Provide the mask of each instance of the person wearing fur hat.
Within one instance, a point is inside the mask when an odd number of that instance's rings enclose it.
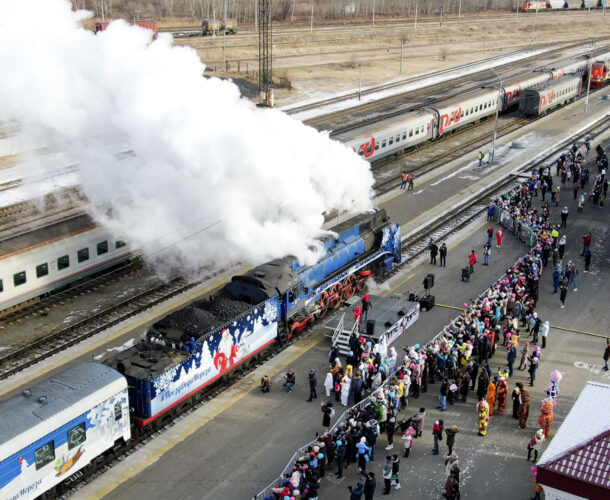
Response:
[[[529,461],[531,457],[532,451],[534,452],[534,462],[537,462],[538,453],[540,450],[542,445],[545,440],[545,435],[543,429],[539,429],[533,437],[530,440],[527,447],[528,453],[527,461]]]

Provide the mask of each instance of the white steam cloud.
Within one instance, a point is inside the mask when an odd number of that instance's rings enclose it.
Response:
[[[226,265],[237,261],[256,263],[291,253],[306,262],[313,258],[311,246],[323,223],[323,213],[333,210],[352,212],[370,209],[372,178],[368,164],[343,146],[276,110],[261,110],[239,96],[238,88],[229,82],[202,78],[204,67],[193,49],[173,47],[169,35],[161,35],[152,42],[152,32],[118,21],[97,36],[79,25],[90,13],[72,11],[66,0],[0,0],[0,121],[17,120],[25,136],[42,138],[51,149],[64,152],[68,158],[78,164],[78,178],[93,207],[94,216],[115,234],[138,244],[154,263],[184,270]]]

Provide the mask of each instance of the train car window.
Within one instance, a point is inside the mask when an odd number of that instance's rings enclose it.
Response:
[[[65,255],[58,258],[57,261],[58,270],[61,270],[66,268],[69,267],[69,255]]]
[[[367,148],[367,153],[369,153],[370,154],[372,150],[372,146],[371,143],[368,143]],[[116,243],[118,244],[119,242],[123,244],[120,246],[125,246],[126,244],[122,241],[120,240]],[[118,246],[117,248],[119,248]]]
[[[430,127],[430,124],[427,124],[427,126],[426,130],[429,131]]]
[[[383,140],[382,143],[381,147],[383,148],[386,147],[386,140]]]
[[[35,451],[35,458],[36,470],[40,469],[51,462],[55,461],[55,456],[54,441],[50,441]]]
[[[411,130],[413,129],[409,130],[409,137],[412,137],[413,135],[413,130]]]
[[[389,140],[389,145],[392,145],[394,143],[394,139],[392,136]]]
[[[407,133],[405,132],[403,132],[402,139],[405,140],[406,140],[407,136]]]
[[[115,248],[117,249],[126,246],[126,245],[125,241],[121,240],[116,240],[115,244]],[[370,150],[370,145],[369,143],[368,149]]]
[[[399,142],[400,140],[400,135],[399,133],[396,137],[396,142]]]
[[[0,292],[4,291],[3,290],[3,282],[0,278]]]
[[[97,244],[97,255],[99,255],[104,254],[108,252],[108,242],[106,241],[104,241]]]
[[[39,278],[48,275],[49,272],[47,263],[44,263],[37,266],[36,267],[36,274],[37,278]]]
[[[23,284],[26,283],[26,271],[23,271],[18,273],[14,274],[14,286],[18,286]]]
[[[464,111],[462,110],[460,114],[460,118],[463,118],[464,116]]]
[[[79,263],[85,261],[89,259],[89,251],[88,247],[86,248],[85,248],[78,250],[77,254],[77,258]]]
[[[68,450],[70,450],[86,441],[86,428],[84,422],[77,426],[72,429],[68,430],[67,435]]]
[[[375,145],[375,151],[379,150],[380,147],[378,141]]]
[[[121,402],[117,402],[114,406],[114,413],[115,421],[121,420],[122,416],[122,407]]]

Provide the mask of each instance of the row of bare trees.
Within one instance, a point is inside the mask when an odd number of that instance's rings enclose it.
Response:
[[[275,19],[291,21],[310,18],[313,9],[314,18],[335,19],[357,16],[370,16],[374,13],[378,16],[413,16],[417,8],[419,13],[431,15],[440,13],[455,14],[460,10],[466,12],[489,10],[515,10],[522,0],[272,0]],[[120,17],[128,19],[141,19],[177,17],[197,19],[216,17],[228,17],[235,18],[240,22],[252,22],[255,18],[257,0],[71,0],[74,9],[86,9],[94,11],[97,16],[109,19]]]

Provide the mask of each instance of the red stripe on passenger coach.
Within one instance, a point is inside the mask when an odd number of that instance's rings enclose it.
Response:
[[[222,376],[233,370],[227,370],[224,372],[219,374],[203,384],[199,386],[189,393],[174,403],[155,415],[145,420],[141,420],[137,418],[133,418],[133,419],[139,427],[144,427],[167,412],[180,403],[187,399],[202,388],[210,384]],[[233,366],[233,369],[251,357],[267,347],[277,340],[274,338],[246,357],[241,360]]]

